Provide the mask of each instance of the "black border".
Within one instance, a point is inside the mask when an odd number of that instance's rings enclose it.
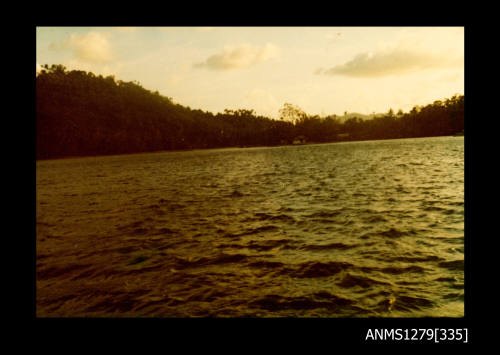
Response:
[[[241,351],[258,348],[257,344],[270,344],[277,349],[294,348],[305,345],[308,352],[328,349],[333,352],[340,350],[339,345],[374,345],[384,343],[365,341],[368,329],[393,328],[469,328],[469,342],[473,342],[475,330],[473,323],[477,318],[473,298],[476,285],[472,271],[475,250],[471,237],[479,232],[471,219],[471,206],[476,199],[471,193],[472,166],[471,147],[476,141],[471,117],[472,97],[470,90],[470,54],[471,28],[456,17],[448,24],[441,20],[436,21],[425,17],[413,24],[382,24],[369,21],[348,24],[343,21],[336,21],[341,15],[330,17],[326,14],[320,15],[318,21],[304,20],[314,18],[307,16],[307,12],[300,17],[274,17],[270,15],[243,20],[233,17],[224,19],[208,17],[188,21],[169,17],[168,22],[158,19],[159,14],[147,25],[140,21],[116,20],[115,16],[95,22],[91,26],[125,25],[212,26],[346,26],[465,26],[465,87],[467,91],[465,149],[465,318],[350,318],[252,319],[233,318],[227,319],[177,319],[101,318],[97,319],[75,318],[64,319],[54,318],[36,318],[36,161],[35,154],[36,124],[32,124],[30,138],[22,141],[28,141],[27,161],[29,166],[32,208],[30,212],[32,246],[29,263],[31,294],[30,300],[24,309],[29,309],[30,328],[39,340],[81,344],[82,338],[93,344],[101,342],[125,345],[132,343],[141,345],[146,349],[152,344],[166,346],[159,351],[171,351],[173,343],[182,343],[182,350],[195,350],[198,345],[210,347],[215,344],[227,345],[228,350]],[[29,78],[33,94],[31,123],[35,122],[36,94],[32,71],[36,60],[36,26],[88,26],[90,21],[81,19],[71,20],[66,16],[63,21],[40,17],[30,28],[28,35],[34,40],[33,51],[34,60],[27,64]],[[423,342],[390,342],[391,343],[418,344]],[[231,344],[241,345],[232,349]]]

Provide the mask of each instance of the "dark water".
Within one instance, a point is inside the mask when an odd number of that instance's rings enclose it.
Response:
[[[340,143],[317,145],[190,151],[41,161],[37,163],[37,316],[126,316],[185,317],[200,316],[233,317],[246,316],[269,317],[379,317],[464,316],[464,137],[437,137],[428,138]]]

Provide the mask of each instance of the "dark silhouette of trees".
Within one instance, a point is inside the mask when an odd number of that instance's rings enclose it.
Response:
[[[286,103],[280,111],[281,119],[276,120],[256,115],[253,110],[226,110],[222,113],[214,113],[189,108],[173,102],[171,98],[146,90],[137,82],[127,82],[116,80],[114,76],[104,76],[77,70],[67,71],[63,65],[44,65],[36,77],[36,112],[37,116],[36,159],[44,159],[73,156],[120,154],[166,150],[290,144],[296,136],[304,136],[308,142],[333,142],[343,140],[385,139],[398,138],[449,135],[464,131],[464,96],[456,95],[443,101],[438,101],[423,107],[415,106],[408,114],[399,110],[397,114],[391,109],[384,115],[368,120],[352,117],[342,123],[336,115],[321,117],[308,115],[297,106]]]

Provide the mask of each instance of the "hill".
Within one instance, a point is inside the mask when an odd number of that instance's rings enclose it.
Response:
[[[310,116],[288,104],[288,111],[293,119],[289,121],[272,119],[257,115],[251,110],[228,110],[215,114],[205,111],[192,109],[175,103],[169,98],[143,88],[139,83],[120,81],[111,76],[105,77],[82,71],[68,71],[61,65],[45,66],[36,78],[36,159],[46,159],[73,156],[120,154],[168,150],[246,146],[267,146],[292,143],[297,136],[304,136],[307,142],[333,142],[343,140],[378,139],[447,135],[459,133],[464,130],[464,96],[457,95],[443,102],[438,101],[424,107],[416,107],[408,113],[396,116],[390,113],[370,119],[363,115],[352,113],[343,117],[328,116],[324,118]]]

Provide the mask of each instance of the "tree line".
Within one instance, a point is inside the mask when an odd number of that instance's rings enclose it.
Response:
[[[269,146],[292,143],[298,137],[303,137],[309,142],[332,142],[350,140],[384,139],[450,135],[464,131],[464,95],[456,95],[444,101],[437,101],[426,106],[417,106],[407,113],[400,111],[395,115],[392,108],[387,114],[367,120],[354,117],[344,121],[335,115],[323,117],[305,114],[299,107],[288,103],[284,104],[278,120],[258,115],[252,110],[227,110],[216,114],[175,104],[172,99],[144,88],[137,82],[126,82],[113,78],[77,70],[69,71],[62,65],[44,65],[36,78],[36,159],[47,159],[74,156],[121,154],[156,151],[244,146]]]

